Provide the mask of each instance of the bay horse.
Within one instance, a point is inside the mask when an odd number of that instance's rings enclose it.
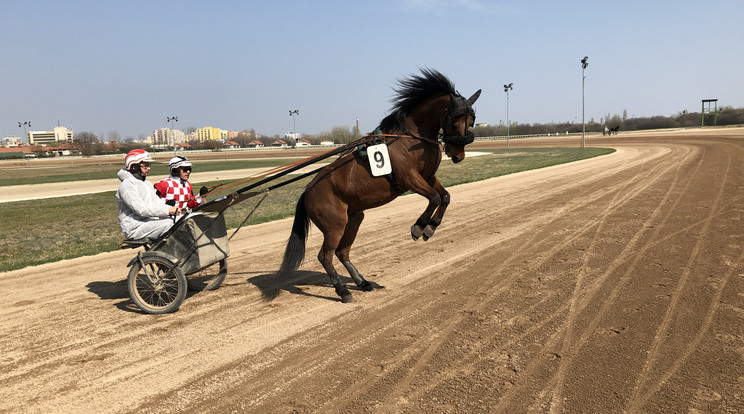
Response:
[[[310,219],[323,234],[324,238],[318,257],[343,303],[353,302],[352,295],[341,280],[333,265],[333,255],[337,256],[359,288],[365,291],[373,291],[373,285],[365,280],[350,260],[350,250],[363,219],[365,210],[387,204],[408,190],[428,199],[429,204],[410,229],[413,240],[430,239],[441,222],[450,200],[450,196],[435,175],[442,159],[442,142],[445,154],[456,164],[465,159],[465,145],[473,142],[474,136],[469,130],[476,120],[473,105],[480,95],[480,89],[467,100],[455,90],[454,85],[448,78],[436,70],[422,69],[420,75],[413,75],[398,81],[391,113],[383,119],[375,132],[355,142],[356,146],[322,169],[307,186],[297,203],[293,225],[279,272],[279,276],[286,276],[298,269],[304,258]],[[375,177],[365,149],[371,143],[386,143],[392,173]],[[375,152],[375,161],[383,161]]]

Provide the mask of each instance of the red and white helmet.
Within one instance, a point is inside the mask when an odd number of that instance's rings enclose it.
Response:
[[[136,149],[131,151],[126,155],[125,160],[125,168],[130,169],[132,165],[141,163],[142,162],[153,162],[153,160],[148,152],[144,150],[140,149]]]

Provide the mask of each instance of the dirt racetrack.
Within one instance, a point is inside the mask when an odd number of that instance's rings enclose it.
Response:
[[[679,413],[744,413],[744,128],[627,135],[590,139],[588,144],[618,148],[612,155],[451,188],[452,202],[441,227],[429,242],[412,242],[408,230],[426,204],[419,196],[405,196],[385,207],[368,212],[351,255],[359,270],[380,288],[371,293],[352,289],[356,302],[342,305],[314,257],[323,237],[312,228],[304,267],[290,280],[274,277],[292,221],[288,220],[242,229],[232,241],[228,278],[220,290],[190,295],[177,313],[160,316],[142,315],[130,302],[124,281],[132,250],[103,254],[0,274],[0,412],[275,413],[338,412],[420,413],[477,412],[599,413],[608,412]],[[512,147],[561,143],[556,140],[511,140]]]

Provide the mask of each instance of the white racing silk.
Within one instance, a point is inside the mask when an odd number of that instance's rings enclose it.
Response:
[[[154,239],[163,235],[175,222],[168,216],[169,206],[165,204],[165,199],[158,197],[152,184],[142,177],[133,175],[127,169],[121,169],[117,175],[121,183],[115,195],[120,209],[118,214],[121,230],[127,239],[139,239],[148,237]]]

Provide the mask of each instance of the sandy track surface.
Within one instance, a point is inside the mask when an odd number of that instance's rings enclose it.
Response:
[[[314,257],[323,237],[312,229],[305,264],[292,279],[279,280],[275,275],[292,222],[288,220],[245,228],[231,241],[230,274],[220,290],[190,295],[175,315],[145,316],[132,306],[124,282],[131,249],[0,274],[0,367],[0,412],[136,412],[140,413],[205,412],[555,412],[744,412],[744,133],[737,129],[715,134],[622,136],[598,143],[619,149],[612,155],[451,188],[452,202],[442,225],[430,242],[412,241],[407,230],[427,203],[418,196],[402,197],[386,207],[369,211],[351,255],[359,270],[379,288],[372,293],[352,289],[354,304],[341,304]]]

